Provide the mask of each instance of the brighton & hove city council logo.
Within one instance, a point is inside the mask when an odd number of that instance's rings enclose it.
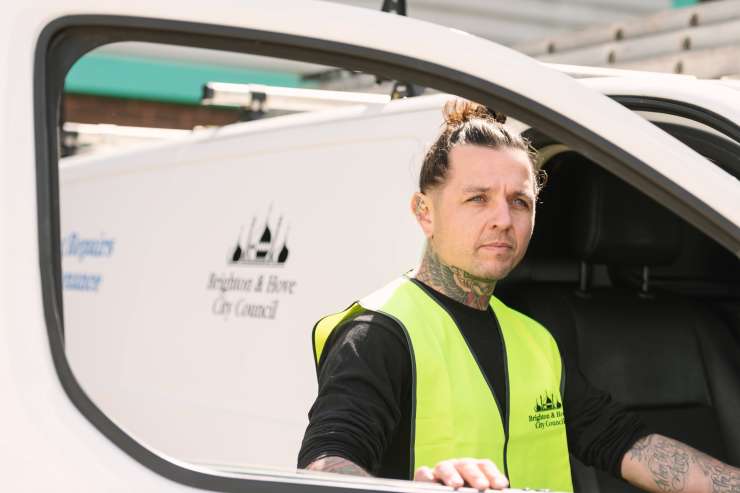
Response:
[[[534,424],[535,429],[540,430],[564,424],[564,416],[562,408],[563,406],[558,394],[545,392],[538,397],[533,408],[534,412],[528,416],[528,421]]]
[[[289,229],[285,224],[283,216],[279,216],[275,224],[270,223],[272,206],[262,221],[258,215],[252,217],[247,236],[244,238],[244,225],[240,230],[235,247],[229,251],[225,270],[210,271],[205,289],[216,294],[211,303],[211,313],[225,320],[236,319],[252,319],[273,320],[278,317],[280,305],[296,294],[297,281],[288,274],[283,275],[261,269],[284,266],[289,256],[287,241]],[[254,269],[241,269],[240,266],[250,266]]]
[[[274,232],[270,227],[271,207],[264,221],[264,226],[257,242],[254,237],[257,216],[253,217],[250,225],[248,235],[243,243],[244,227],[240,231],[236,245],[230,256],[230,264],[236,264],[281,266],[287,261],[289,253],[287,245],[288,227],[283,234],[281,230],[283,223],[283,216],[279,216]],[[282,233],[282,242],[278,241]]]

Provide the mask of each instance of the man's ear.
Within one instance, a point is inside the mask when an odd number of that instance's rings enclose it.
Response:
[[[430,239],[433,235],[432,203],[430,197],[420,192],[416,192],[412,197],[411,202],[411,209],[412,213],[421,227],[426,237]]]

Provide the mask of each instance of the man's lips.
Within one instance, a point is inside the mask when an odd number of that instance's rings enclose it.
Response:
[[[491,249],[495,250],[504,249],[513,249],[513,244],[505,241],[495,241],[493,242],[485,243],[480,246],[480,248]]]

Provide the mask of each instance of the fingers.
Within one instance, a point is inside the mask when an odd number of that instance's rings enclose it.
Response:
[[[509,484],[508,480],[504,474],[500,472],[494,463],[489,460],[485,459],[479,461],[479,465],[480,469],[487,478],[490,484],[489,488],[499,490],[507,487]]]
[[[435,482],[436,480],[433,472],[430,468],[426,466],[422,466],[416,470],[414,477],[414,481],[431,482]]]
[[[492,489],[500,490],[507,487],[509,483],[507,479],[490,460],[482,459],[456,459],[439,462],[433,470],[425,466],[418,468],[415,473],[414,479],[417,481],[438,482],[454,488],[459,488],[466,485],[479,490]]]
[[[462,487],[465,483],[456,466],[456,461],[448,460],[446,461],[438,462],[434,470],[435,479],[439,482],[451,487],[456,488]]]
[[[460,459],[456,465],[458,470],[467,484],[471,487],[482,491],[489,488],[490,484],[488,477],[484,474],[479,465],[479,461],[472,459]]]

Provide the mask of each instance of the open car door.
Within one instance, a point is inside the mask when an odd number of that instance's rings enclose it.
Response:
[[[736,201],[740,186],[728,173],[618,103],[519,53],[460,31],[402,17],[327,3],[300,1],[283,2],[279,9],[269,0],[240,4],[218,0],[198,5],[162,0],[141,4],[102,0],[90,3],[82,0],[60,3],[38,1],[33,9],[18,5],[8,5],[0,22],[3,33],[13,33],[13,40],[4,44],[2,59],[18,69],[5,83],[7,98],[2,100],[2,133],[13,146],[5,146],[2,170],[3,236],[15,238],[11,254],[6,250],[2,259],[5,279],[26,280],[14,286],[4,285],[0,308],[5,329],[0,342],[9,356],[9,370],[0,379],[5,411],[11,418],[3,420],[3,433],[22,447],[4,460],[13,483],[19,484],[35,473],[39,464],[55,464],[35,484],[72,490],[100,488],[145,491],[179,491],[191,487],[220,491],[284,492],[323,489],[405,491],[411,486],[379,480],[309,475],[254,467],[234,475],[192,465],[186,459],[170,458],[149,447],[144,439],[131,434],[97,406],[80,385],[65,353],[59,206],[59,103],[67,71],[83,53],[108,43],[127,42],[157,43],[281,58],[372,73],[469,98],[501,111],[582,153],[677,214],[736,254],[740,251],[740,213]],[[301,216],[292,219],[297,222],[311,219],[311,202],[307,200]]]

